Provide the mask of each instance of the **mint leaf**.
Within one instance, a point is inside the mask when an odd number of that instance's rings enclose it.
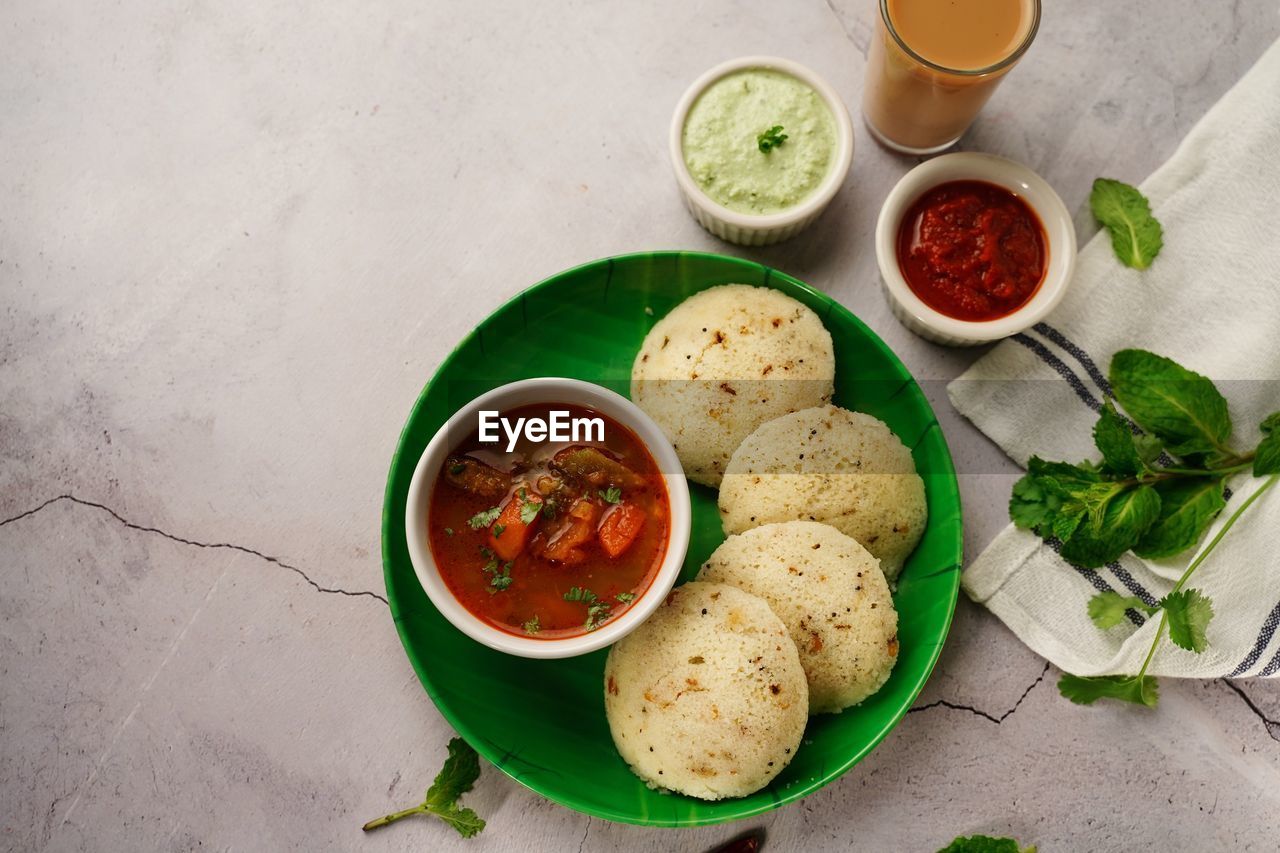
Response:
[[[1160,497],[1151,486],[1121,487],[1125,490],[1109,495],[1101,509],[1093,505],[1089,505],[1089,522],[1081,524],[1063,544],[1060,553],[1063,558],[1076,565],[1087,568],[1096,568],[1114,560],[1135,545],[1160,515]]]
[[[1254,476],[1268,476],[1273,474],[1280,473],[1280,430],[1274,430],[1267,433],[1256,449],[1253,470]]]
[[[477,754],[463,739],[455,737],[448,743],[448,756],[444,765],[427,791],[424,800],[421,804],[370,821],[362,827],[367,832],[389,824],[414,814],[429,814],[434,815],[452,827],[464,838],[473,837],[484,828],[485,822],[472,809],[458,805],[457,800],[472,788],[479,775],[479,762]]]
[[[955,838],[948,846],[937,853],[1036,853],[1036,846],[1020,848],[1018,842],[1013,839],[1005,837],[998,838],[982,835]]]
[[[1181,648],[1198,653],[1203,652],[1207,646],[1206,629],[1213,616],[1212,601],[1197,589],[1185,589],[1178,592],[1169,593],[1160,603],[1167,615],[1170,639]]]
[[[1226,443],[1231,433],[1231,421],[1225,399],[1210,380],[1166,358],[1143,350],[1127,349],[1116,353],[1110,365],[1109,377],[1116,398],[1135,422],[1144,429],[1158,436],[1168,444],[1170,452],[1180,456],[1217,451],[1227,452]]]
[[[1146,269],[1162,248],[1163,236],[1161,224],[1152,216],[1148,201],[1136,188],[1114,179],[1098,178],[1094,182],[1090,198],[1090,207],[1097,221],[1109,231],[1114,252],[1120,261],[1131,268]]]
[[[1192,478],[1159,481],[1153,487],[1161,498],[1160,513],[1154,524],[1145,532],[1133,549],[1134,553],[1144,558],[1159,559],[1176,555],[1195,545],[1213,520],[1225,506],[1222,479],[1211,477]]]
[[[1138,597],[1124,597],[1113,591],[1108,591],[1093,596],[1088,603],[1087,608],[1091,620],[1101,629],[1108,629],[1125,621],[1127,609],[1133,609],[1150,614],[1157,609],[1149,606]]]
[[[1101,453],[1106,467],[1111,471],[1122,476],[1134,476],[1145,466],[1135,442],[1135,437],[1129,426],[1116,411],[1110,400],[1108,399],[1094,428],[1093,433],[1095,444]]]
[[[1260,430],[1265,434],[1270,434],[1280,430],[1280,410],[1266,417],[1260,425]]]
[[[1158,701],[1158,687],[1156,679],[1150,676],[1108,676],[1086,677],[1064,674],[1058,683],[1059,693],[1076,704],[1089,705],[1101,698],[1110,698],[1155,708]]]

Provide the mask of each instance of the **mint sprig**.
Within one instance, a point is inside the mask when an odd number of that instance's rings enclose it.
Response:
[[[1093,596],[1088,605],[1089,618],[1104,631],[1121,623],[1130,609],[1160,619],[1150,650],[1137,674],[1085,678],[1068,674],[1059,681],[1059,691],[1073,702],[1088,704],[1105,697],[1154,707],[1158,696],[1156,681],[1146,673],[1166,630],[1173,644],[1197,654],[1208,648],[1208,628],[1214,615],[1213,601],[1200,590],[1186,586],[1193,574],[1252,503],[1280,478],[1280,412],[1270,416],[1259,425],[1264,437],[1255,450],[1241,453],[1228,446],[1233,427],[1225,399],[1210,380],[1162,356],[1131,348],[1114,354],[1108,380],[1129,421],[1107,400],[1092,434],[1103,461],[1074,464],[1031,458],[1027,474],[1012,489],[1009,514],[1016,525],[1058,542],[1061,556],[1081,568],[1096,569],[1128,552],[1154,559],[1174,556],[1194,547],[1225,506],[1225,480],[1229,475],[1251,469],[1255,475],[1269,477],[1231,515],[1182,575],[1168,595],[1153,605],[1109,591]]]

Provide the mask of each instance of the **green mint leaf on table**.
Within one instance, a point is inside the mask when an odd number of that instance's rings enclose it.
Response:
[[[479,774],[479,761],[476,752],[460,738],[455,737],[448,743],[448,756],[443,767],[427,791],[424,800],[421,804],[370,821],[362,827],[367,832],[416,814],[434,815],[452,827],[464,838],[472,838],[484,828],[485,822],[472,809],[458,805],[459,797],[471,790]]]
[[[1021,848],[1015,839],[1004,837],[999,838],[983,835],[975,835],[955,838],[948,846],[937,853],[1036,853],[1036,846]]]
[[[477,513],[470,518],[467,523],[472,529],[477,530],[489,527],[496,520],[500,513],[500,507],[493,507]]]
[[[1121,487],[1109,494],[1097,489],[1091,489],[1088,495],[1094,502],[1087,504],[1088,516],[1062,544],[1061,555],[1070,562],[1086,568],[1096,568],[1114,560],[1133,547],[1156,521],[1160,513],[1160,497],[1152,486]]]
[[[540,626],[539,617],[535,614],[532,618],[523,624],[523,630],[527,633],[532,634],[536,634],[540,632]]]
[[[1213,616],[1211,600],[1196,589],[1186,589],[1172,592],[1161,601],[1161,605],[1167,615],[1170,640],[1181,648],[1198,653],[1202,652],[1207,648],[1206,629]]]
[[[1122,596],[1112,590],[1095,595],[1091,598],[1087,607],[1089,616],[1097,627],[1104,629],[1110,628],[1123,622],[1128,609],[1132,609],[1149,614],[1154,612],[1159,608],[1154,608],[1147,605],[1139,598]]]
[[[1216,452],[1232,455],[1226,444],[1232,430],[1226,400],[1210,380],[1166,358],[1143,350],[1128,349],[1117,352],[1112,358],[1109,374],[1115,397],[1129,415],[1140,427],[1164,440],[1170,452],[1180,457]]]
[[[764,153],[769,153],[772,149],[781,145],[788,137],[783,131],[782,125],[775,125],[758,135],[757,142],[759,150]]]
[[[1120,181],[1099,177],[1094,182],[1090,198],[1090,206],[1094,216],[1110,233],[1113,249],[1118,259],[1127,266],[1137,269],[1146,269],[1161,250],[1163,243],[1162,226],[1152,215],[1148,201],[1137,189]]]
[[[1133,548],[1134,553],[1144,558],[1161,559],[1179,554],[1195,545],[1212,522],[1225,506],[1222,478],[1207,477],[1162,480],[1152,485],[1161,498],[1160,513],[1154,524],[1147,530]]]
[[[621,500],[621,492],[620,488],[611,486],[605,490],[598,490],[598,493],[604,502],[611,504],[618,504]]]
[[[1110,698],[1155,708],[1158,700],[1158,684],[1154,677],[1142,675],[1138,676],[1113,676],[1081,677],[1064,673],[1058,684],[1060,693],[1075,704],[1089,705],[1101,698]]]
[[[1111,472],[1121,475],[1132,476],[1137,474],[1146,466],[1135,440],[1135,436],[1126,422],[1116,411],[1110,400],[1107,400],[1093,431],[1095,444],[1102,454],[1105,467]]]

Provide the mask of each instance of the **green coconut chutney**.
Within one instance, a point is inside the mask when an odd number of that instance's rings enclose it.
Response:
[[[836,154],[836,127],[834,118],[824,99],[809,85],[786,73],[762,68],[742,70],[725,76],[708,87],[693,104],[684,123],[682,142],[684,160],[693,179],[712,200],[734,211],[753,214],[773,214],[798,204],[812,194],[826,177]],[[780,124],[787,138],[781,144],[762,152],[759,137]]]

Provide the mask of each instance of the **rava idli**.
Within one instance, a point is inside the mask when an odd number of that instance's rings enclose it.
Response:
[[[824,405],[789,414],[763,424],[746,438],[732,455],[720,489],[719,506],[725,534],[735,534],[766,523],[790,520],[808,520],[828,523],[861,543],[877,560],[891,584],[923,534],[927,513],[923,481],[916,472],[910,452],[883,422],[869,415]]]
[[[663,606],[632,633],[612,647],[605,666],[605,709],[615,745],[632,770],[649,785],[708,800],[749,795],[767,785],[790,761],[800,743],[808,716],[808,688],[796,648],[782,622],[764,600],[729,585],[693,582],[674,589]]]
[[[817,315],[805,305],[772,288],[730,284],[710,288],[691,296],[658,321],[646,337],[632,367],[630,398],[658,424],[673,444],[687,476],[696,482],[716,488],[734,449],[759,425],[783,414],[827,403],[832,397],[835,368],[832,338]]]
[[[810,714],[836,712],[857,704],[878,691],[888,679],[898,656],[897,616],[887,582],[876,559],[862,545],[829,525],[802,520],[763,525],[729,537],[711,556],[698,575],[698,581],[728,584],[764,599],[789,630],[808,681]]]

